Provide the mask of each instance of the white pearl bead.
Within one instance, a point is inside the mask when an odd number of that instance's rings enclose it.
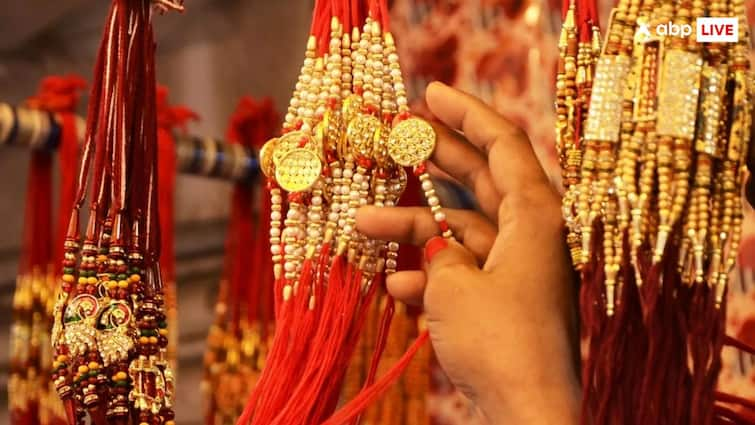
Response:
[[[379,194],[384,194],[386,191],[386,189],[384,185],[378,185],[376,188],[376,193]]]
[[[314,196],[311,200],[312,205],[318,206],[322,204],[322,197],[318,196]]]
[[[333,168],[332,171],[333,177],[336,178],[340,178],[342,175],[342,169],[340,168]]]
[[[286,254],[290,254],[294,253],[295,247],[296,246],[290,245],[286,245],[284,249],[284,251]]]
[[[400,82],[396,82],[398,83],[395,83],[394,88],[397,92],[402,91],[406,90],[405,89],[404,83]]]
[[[387,259],[389,260],[386,260],[386,267],[390,269],[396,269],[397,265],[397,264],[396,260],[391,259]]]
[[[407,99],[404,97],[399,97],[397,100],[397,104],[400,106],[407,106]]]
[[[344,178],[351,179],[353,176],[353,172],[352,170],[347,168],[343,170],[343,176]]]
[[[433,187],[433,185],[431,181],[429,180],[424,180],[422,183],[422,189],[425,191],[431,190]]]
[[[350,234],[353,230],[352,226],[347,224],[343,226],[343,230],[345,234]]]
[[[369,182],[363,181],[362,183],[361,181],[360,189],[364,191],[370,190],[369,189]]]
[[[396,53],[390,53],[388,56],[388,61],[392,63],[397,63],[399,60],[398,54]]]
[[[310,82],[312,79],[310,75],[305,73],[306,74],[302,74],[301,77],[302,82],[306,84]]]
[[[286,262],[284,265],[284,268],[286,272],[292,272],[295,270],[295,266],[294,264],[290,262]]]
[[[338,221],[338,227],[343,228],[346,224],[346,220],[342,218],[341,217]]]
[[[360,198],[359,200],[359,204],[360,206],[364,206],[367,205],[367,199],[363,198]]]
[[[271,252],[273,255],[277,255],[280,254],[281,250],[281,246],[279,245],[271,245],[271,249],[270,247]]]
[[[445,221],[446,217],[446,215],[442,212],[436,212],[434,215],[434,219],[436,222],[440,222]]]
[[[278,211],[275,211],[271,212],[271,220],[276,221],[280,221],[281,219],[281,213]]]
[[[348,212],[348,216],[354,218],[356,217],[357,213],[357,209],[355,208],[349,208]]]
[[[358,173],[355,173],[353,177],[353,181],[357,183],[361,183],[363,181],[364,177],[362,174]]]
[[[390,72],[390,75],[393,77],[400,77],[401,75],[401,74],[400,70],[396,69],[392,69]]]
[[[392,251],[398,251],[399,247],[400,247],[399,243],[395,242],[389,242],[388,245],[388,249]]]
[[[436,196],[432,196],[428,198],[428,204],[431,206],[436,206],[439,204],[439,200]]]
[[[310,67],[314,65],[314,59],[308,57],[304,59],[304,66],[306,67]]]
[[[275,237],[279,237],[281,232],[279,228],[275,227],[271,227],[273,228],[270,228],[270,236]]]
[[[395,205],[395,202],[390,200],[389,200],[385,202],[385,206],[387,207],[391,207]]]
[[[309,213],[308,218],[309,216],[309,220],[314,221],[316,222],[321,220],[321,215],[317,213]]]
[[[328,216],[328,221],[332,222],[336,222],[337,221],[339,217],[338,213],[334,212],[330,212]]]

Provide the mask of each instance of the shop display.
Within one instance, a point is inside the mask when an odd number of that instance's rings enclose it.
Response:
[[[721,350],[725,343],[752,352],[752,348],[725,336],[727,283],[737,257],[743,214],[740,189],[744,181],[752,116],[752,79],[749,60],[749,33],[743,1],[683,2],[621,0],[612,11],[603,44],[596,43],[597,8],[589,2],[565,2],[557,82],[557,149],[561,162],[565,191],[563,208],[574,265],[582,273],[581,312],[588,350],[583,370],[583,424],[668,423],[752,423],[752,403],[715,390],[722,365]],[[735,18],[738,22],[738,43],[699,43],[694,34],[670,36],[656,30],[661,24],[688,25],[703,16]]]

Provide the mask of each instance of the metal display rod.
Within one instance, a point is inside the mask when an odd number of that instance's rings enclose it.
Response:
[[[256,152],[238,144],[229,144],[221,140],[207,137],[179,134],[175,134],[177,168],[180,173],[236,181],[251,181],[258,175],[259,163]],[[0,146],[19,146],[34,149],[55,150],[59,142],[60,126],[55,114],[21,106],[14,106],[0,102]],[[79,139],[83,139],[85,120],[78,116],[77,123]]]

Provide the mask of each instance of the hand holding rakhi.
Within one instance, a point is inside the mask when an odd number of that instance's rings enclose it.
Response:
[[[578,419],[579,387],[576,364],[578,347],[575,287],[563,235],[559,197],[538,162],[526,135],[476,98],[438,83],[429,85],[426,96],[429,109],[441,122],[435,126],[438,139],[431,161],[433,165],[470,188],[476,196],[482,213],[446,209],[446,219],[458,242],[437,237],[439,228],[427,208],[363,208],[357,216],[357,228],[369,237],[425,245],[426,271],[399,271],[387,278],[387,286],[392,295],[405,302],[423,304],[432,341],[441,365],[455,385],[474,401],[492,423],[570,423]]]

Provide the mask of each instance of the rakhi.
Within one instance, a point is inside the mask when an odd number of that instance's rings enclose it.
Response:
[[[96,63],[88,111],[85,137],[76,194],[64,244],[63,273],[54,312],[54,322],[51,338],[55,353],[52,381],[65,407],[68,423],[72,425],[88,422],[98,425],[109,424],[173,425],[173,374],[167,359],[167,327],[159,262],[160,248],[157,179],[157,124],[153,34],[151,24],[153,2],[145,0],[113,0]],[[82,242],[80,235],[79,217],[89,187],[88,219]],[[160,2],[159,7],[167,7],[168,2]]]
[[[237,424],[310,424],[350,422],[397,378],[427,337],[425,331],[391,370],[373,385],[374,373],[366,377],[363,391],[341,411],[324,423],[337,406],[343,378],[361,332],[369,306],[385,275],[397,269],[398,243],[370,240],[355,229],[356,210],[362,205],[395,206],[409,179],[403,167],[410,167],[418,179],[443,237],[453,237],[425,166],[435,146],[435,132],[428,123],[410,114],[395,43],[388,30],[387,4],[383,1],[321,1],[316,2],[311,32],[302,69],[285,118],[282,135],[265,144],[260,152],[261,171],[267,176],[272,206],[270,217],[270,246],[275,276],[274,291],[276,327],[265,368]],[[376,366],[381,354],[377,350],[372,360]],[[385,342],[377,341],[375,347],[383,347]]]
[[[77,76],[49,76],[41,82],[38,93],[26,102],[27,106],[54,114],[55,120],[54,128],[34,132],[33,137],[50,140],[29,140],[32,146],[59,145],[60,181],[58,219],[53,228],[52,205],[52,153],[45,150],[33,151],[30,166],[24,224],[24,240],[18,278],[13,300],[13,321],[11,331],[10,370],[8,384],[10,419],[13,425],[34,424],[59,424],[65,421],[63,409],[49,380],[49,364],[52,353],[48,343],[52,312],[50,307],[54,300],[54,264],[59,263],[62,252],[62,243],[75,189],[72,183],[75,173],[69,164],[78,157],[78,135],[75,111],[79,98],[79,93],[87,84]],[[60,245],[53,247],[54,242]]]
[[[265,362],[273,329],[272,316],[272,263],[269,253],[268,237],[269,233],[270,198],[263,193],[264,179],[259,179],[254,182],[238,182],[233,190],[230,219],[227,234],[223,277],[215,307],[215,319],[208,334],[204,363],[205,370],[202,385],[203,396],[205,401],[205,424],[210,425],[233,424],[243,410],[251,386],[256,382]],[[272,137],[279,122],[271,98],[256,100],[249,97],[242,97],[230,119],[226,137],[229,142],[229,148],[250,151],[255,150]],[[228,166],[235,168],[242,165],[229,162]],[[260,205],[254,212],[254,204]]]
[[[573,260],[582,273],[581,310],[584,337],[588,340],[587,358],[583,368],[583,424],[623,424],[752,423],[752,403],[715,391],[724,343],[754,351],[725,335],[726,286],[737,255],[742,219],[739,190],[746,174],[745,162],[750,138],[753,86],[749,63],[749,34],[742,0],[715,1],[621,0],[613,10],[600,55],[587,42],[596,17],[593,3],[569,1],[564,4],[565,17],[561,41],[561,60],[557,82],[558,142],[566,192],[563,205]],[[699,17],[730,17],[738,20],[738,43],[698,43],[694,37],[666,36],[655,31],[659,24],[693,25]]]

